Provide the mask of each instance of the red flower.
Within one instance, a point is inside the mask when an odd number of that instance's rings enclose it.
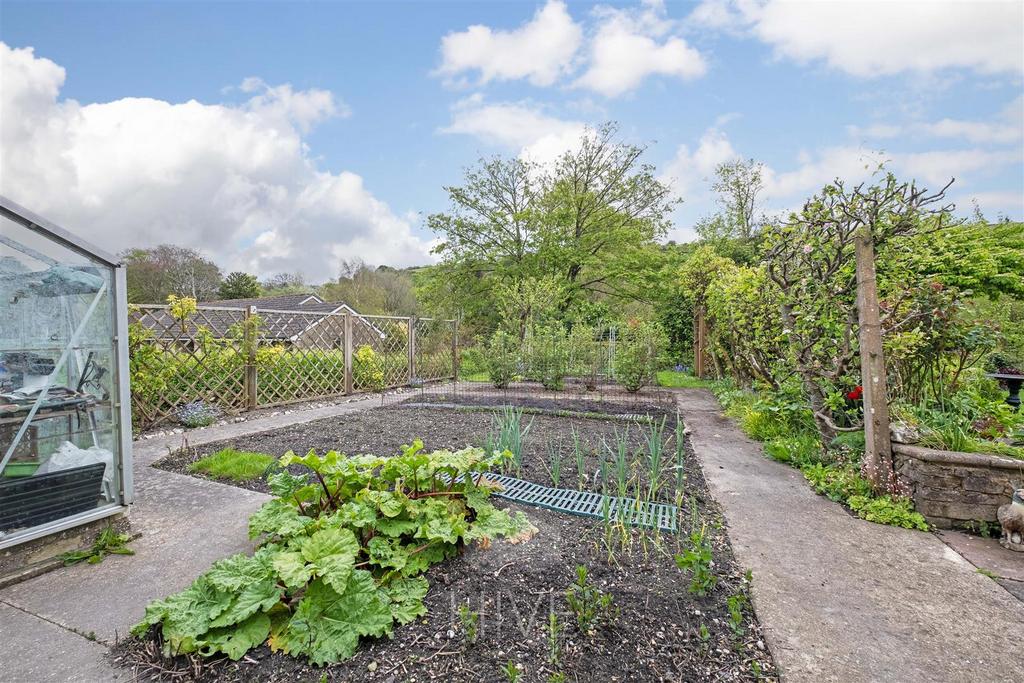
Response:
[[[863,390],[862,386],[858,385],[851,391],[846,393],[846,398],[852,401],[857,401],[862,399],[863,394]]]

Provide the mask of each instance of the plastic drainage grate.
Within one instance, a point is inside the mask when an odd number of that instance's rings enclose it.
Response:
[[[675,505],[640,501],[632,498],[623,498],[572,489],[553,488],[501,474],[487,473],[486,478],[501,485],[503,490],[495,491],[493,495],[512,501],[574,515],[601,519],[605,517],[605,499],[607,498],[607,514],[610,519],[623,522],[631,526],[655,529],[673,533],[677,532],[677,509]]]

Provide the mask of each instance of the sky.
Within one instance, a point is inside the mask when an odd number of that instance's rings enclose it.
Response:
[[[437,237],[426,228],[426,216],[449,208],[445,185],[459,185],[465,169],[489,155],[522,156],[546,165],[577,142],[588,127],[615,120],[622,141],[647,147],[644,158],[681,199],[669,238],[694,240],[693,223],[717,209],[709,182],[718,163],[748,157],[764,163],[763,211],[772,215],[793,211],[831,179],[865,180],[881,161],[901,178],[935,189],[956,178],[948,194],[962,216],[979,209],[990,219],[1024,216],[1024,2],[703,0],[699,2],[364,2],[271,3],[27,2],[0,2],[0,193],[110,251],[168,243],[197,248],[225,269],[258,273],[301,272],[313,283],[335,278],[344,258],[401,267],[433,262]]]

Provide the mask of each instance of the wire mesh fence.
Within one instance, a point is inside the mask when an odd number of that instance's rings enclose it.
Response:
[[[425,385],[410,395],[408,391],[397,392],[385,398],[385,402],[441,403],[465,406],[490,406],[513,405],[559,411],[597,412],[627,414],[674,410],[675,396],[671,391],[658,387],[657,375],[660,359],[656,341],[634,333],[625,337],[613,326],[579,327],[568,334],[559,328],[541,329],[520,339],[516,336],[499,333],[485,339],[458,339],[458,354],[441,354],[442,363],[454,358],[459,361],[454,373],[442,366],[445,378],[455,376],[456,380]]]
[[[188,311],[164,306],[133,306],[129,313],[133,421],[137,428],[147,428],[176,418],[181,407],[199,401],[231,413],[350,394],[455,379],[457,326],[456,321],[302,311],[245,309],[200,306]]]

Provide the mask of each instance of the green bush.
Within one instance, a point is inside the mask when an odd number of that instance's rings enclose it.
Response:
[[[802,472],[816,492],[824,495],[835,502],[847,502],[851,497],[858,496],[871,498],[873,494],[870,483],[861,477],[855,466],[848,464],[833,464],[813,463],[802,468]]]
[[[462,349],[460,353],[460,378],[465,379],[475,379],[480,376],[488,373],[487,368],[487,358],[484,348],[479,345]]]
[[[566,335],[564,329],[560,324],[541,326],[529,337],[529,377],[541,382],[544,388],[551,390],[561,390],[564,385],[564,379],[567,373],[569,356]]]
[[[517,374],[519,361],[519,342],[515,336],[503,330],[497,330],[491,337],[486,350],[486,369],[492,383],[496,388],[505,389],[515,380]]]
[[[371,391],[382,391],[385,387],[384,360],[368,345],[363,345],[358,348],[353,356],[352,362],[353,368],[353,382],[356,389],[367,389]]]
[[[867,521],[910,529],[928,531],[929,527],[924,517],[913,509],[911,501],[905,498],[894,499],[888,496],[883,496],[876,498],[856,495],[849,498],[846,502],[854,512]]]
[[[280,466],[304,465],[315,477],[282,471],[267,477],[274,496],[249,518],[249,535],[261,541],[253,554],[239,554],[217,562],[184,591],[148,604],[143,621],[132,630],[140,636],[157,630],[166,656],[195,653],[205,656],[225,655],[239,661],[249,650],[268,642],[273,650],[306,658],[316,666],[349,658],[355,653],[361,637],[390,636],[396,624],[406,624],[427,612],[423,600],[430,586],[423,574],[433,565],[457,554],[462,546],[477,541],[485,548],[493,538],[533,531],[522,512],[513,517],[489,503],[490,487],[474,485],[475,475],[496,468],[508,457],[505,453],[485,454],[481,448],[424,453],[419,440],[391,459],[369,455],[350,457],[332,451],[321,457],[314,452],[301,457],[289,452],[279,460]]]
[[[595,339],[595,331],[592,327],[578,323],[573,328],[569,335],[568,341],[570,357],[570,373],[580,378],[588,390],[592,391],[596,389],[601,371],[602,351],[605,345],[602,341]]]
[[[614,363],[616,379],[628,392],[636,392],[645,386],[656,383],[656,375],[662,360],[661,356],[666,346],[664,333],[658,325],[652,322],[634,321],[627,324],[616,341]]]
[[[768,456],[777,461],[800,467],[822,462],[822,450],[820,442],[815,435],[804,434],[796,436],[779,436],[765,442],[764,451]]]

